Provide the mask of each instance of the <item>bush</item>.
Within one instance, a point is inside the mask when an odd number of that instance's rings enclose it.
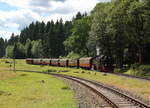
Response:
[[[123,73],[127,72],[129,68],[120,68],[122,69],[118,68],[115,68],[114,71],[116,73]]]
[[[67,56],[67,58],[74,58],[75,59],[80,58],[80,55],[73,52],[70,52]]]
[[[142,65],[138,67],[138,73],[137,74],[141,76],[150,76],[150,65]]]
[[[133,64],[131,67],[130,71],[129,69],[127,73],[129,73],[133,75],[139,76],[150,77],[150,65],[143,65],[137,64]]]
[[[136,69],[141,65],[138,63],[134,64],[132,64],[131,67],[131,69]]]
[[[47,72],[57,72],[57,70],[53,69],[48,69]]]

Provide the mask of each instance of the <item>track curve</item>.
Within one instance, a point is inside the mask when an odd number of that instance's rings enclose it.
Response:
[[[75,81],[89,88],[90,89],[102,98],[113,108],[150,108],[150,106],[128,95],[121,93],[121,92],[114,89],[106,86],[98,82],[90,80],[85,79],[72,76],[64,75],[60,74],[56,74],[50,73],[52,75],[57,77],[61,77],[71,80]]]

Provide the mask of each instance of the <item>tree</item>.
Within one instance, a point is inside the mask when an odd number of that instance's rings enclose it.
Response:
[[[59,57],[60,55],[63,56],[64,56],[65,52],[65,49],[63,43],[65,39],[65,33],[63,21],[61,18],[58,22],[56,22],[55,26],[55,30],[54,28],[55,32],[56,45],[55,48],[56,48],[55,53],[55,57]]]
[[[139,63],[142,64],[144,63],[144,57],[145,47],[149,42],[150,44],[149,38],[149,34],[150,28],[149,23],[150,25],[149,20],[150,20],[149,13],[149,9],[150,9],[148,5],[150,3],[147,1],[139,1],[135,0],[131,5],[129,10],[128,11],[129,17],[128,22],[128,26],[129,24],[130,28],[128,32],[130,34],[128,34],[130,39],[132,43],[134,43],[138,50],[137,54],[138,52]]]
[[[32,44],[30,42],[27,48],[27,53],[26,54],[27,56],[25,57],[32,58],[32,52],[31,54]]]
[[[82,55],[82,56],[86,55],[87,57],[89,54],[88,49],[86,45],[87,39],[88,41],[89,34],[88,34],[90,27],[90,25],[88,23],[88,17],[78,20],[76,20],[71,31],[71,35],[64,41],[64,43],[66,50],[70,52],[73,51],[78,54]]]
[[[54,49],[55,51],[55,44],[56,46],[55,41],[56,43],[55,38],[55,30],[54,32],[55,27],[54,29],[55,25],[53,21],[52,20],[49,24],[49,25],[46,26],[50,28],[46,29],[48,30],[47,33],[46,44],[47,42],[47,51],[46,51],[48,56],[50,57],[48,58],[53,58],[55,54]]]
[[[111,13],[111,29],[113,30],[111,30],[113,38],[113,48],[114,46],[113,50],[115,58],[116,63],[118,67],[122,68],[123,66],[124,60],[125,62],[124,57],[124,52],[127,47],[128,47],[129,43],[128,43],[129,41],[127,35],[127,28],[128,30],[127,22],[128,18],[127,11],[132,2],[132,0],[116,0],[113,4],[113,11]],[[117,4],[117,8],[116,6]]]
[[[0,58],[2,58],[5,54],[5,42],[2,37],[1,39],[0,37]]]
[[[110,55],[110,49],[109,49],[111,45],[110,44],[109,39],[110,41],[110,38],[107,32],[107,28],[108,24],[106,23],[108,23],[106,19],[107,19],[108,13],[107,15],[108,11],[105,9],[108,7],[105,7],[109,4],[103,3],[99,3],[101,4],[97,5],[97,9],[96,7],[95,10],[93,12],[93,19],[91,28],[90,35],[88,42],[88,46],[91,51],[89,52],[93,52],[95,53],[91,55],[95,56],[96,54],[96,47],[98,47],[102,50],[101,51],[100,53],[106,55]]]
[[[41,57],[40,52],[41,54],[42,42],[41,40],[36,40],[38,41],[33,41],[32,43],[33,45],[31,50],[32,54],[32,55],[34,58],[38,58]]]
[[[11,36],[11,37],[8,41],[8,45],[13,45],[19,41],[19,36],[14,34],[13,32]]]
[[[76,15],[77,16],[73,19],[74,21],[77,20],[84,18],[83,17],[83,16],[79,11]]]
[[[13,58],[17,59],[21,59],[25,58],[25,50],[23,45],[19,42],[14,44],[13,53]]]
[[[29,39],[26,40],[25,49],[25,53],[27,58],[32,58],[32,52],[31,51],[32,47],[31,40]]]
[[[13,52],[14,46],[12,45],[8,45],[6,48],[6,52],[5,56],[8,58],[13,58]]]
[[[18,55],[18,51],[19,53],[16,42],[14,45],[13,52],[13,58],[15,59],[19,57],[17,57]]]

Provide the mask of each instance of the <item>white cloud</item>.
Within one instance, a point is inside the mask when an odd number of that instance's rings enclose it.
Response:
[[[12,6],[18,7],[25,8],[29,6],[29,3],[33,0],[0,0],[0,2],[3,2],[8,4]]]
[[[35,20],[37,20],[41,18],[41,16],[36,13],[33,12],[29,10],[21,9],[22,10],[12,11],[7,11],[3,12],[5,11],[0,11],[0,16],[1,14],[0,18],[0,22],[1,22],[4,24],[0,26],[0,28],[6,27],[8,28],[15,27],[19,29],[20,29],[26,26],[30,23]]]
[[[4,39],[9,39],[12,34],[12,32],[7,31],[3,30],[5,31],[0,31],[0,37],[2,37]],[[20,31],[16,31],[15,34],[16,35],[20,35]]]
[[[101,1],[110,1],[108,0],[0,0],[0,2],[3,2],[9,4],[10,6],[14,6],[18,9],[17,10],[7,11],[1,11],[0,9],[0,36],[3,32],[3,34],[7,35],[7,39],[8,37],[8,35],[12,33],[9,33],[13,31],[10,30],[10,32],[9,29],[16,29],[17,32],[27,26],[33,21],[42,21],[46,22],[53,19],[55,21],[58,19],[62,18],[64,21],[69,20],[71,20],[73,16],[75,16],[76,13],[80,11],[80,12],[84,13],[85,12],[89,12],[95,7],[96,3],[100,2]]]
[[[68,14],[53,14],[49,16],[45,17],[42,17],[41,21],[44,21],[45,23],[51,20],[53,20],[55,22],[61,18],[63,19],[63,21],[71,20],[74,14],[72,13]]]
[[[19,25],[15,23],[13,23],[9,22],[11,23],[7,23],[4,25],[6,28],[10,28],[10,24],[12,29],[15,28],[19,28]]]

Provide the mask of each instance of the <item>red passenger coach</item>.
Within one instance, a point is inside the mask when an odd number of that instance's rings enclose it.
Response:
[[[59,66],[66,67],[68,67],[68,59],[60,59],[59,62]]]
[[[27,64],[33,64],[33,59],[29,58],[27,58],[26,61]]]
[[[77,67],[78,69],[79,65],[79,60],[77,59],[69,59],[68,66],[69,67]]]
[[[91,57],[86,57],[88,58],[83,58],[79,59],[79,67],[84,68],[91,69],[92,67],[92,62],[93,58]]]
[[[50,59],[42,59],[41,64],[44,65],[50,65],[51,61]]]
[[[54,66],[59,66],[59,59],[51,59],[51,65]]]
[[[41,65],[41,61],[43,60],[40,59],[33,59],[33,64],[37,65]]]

